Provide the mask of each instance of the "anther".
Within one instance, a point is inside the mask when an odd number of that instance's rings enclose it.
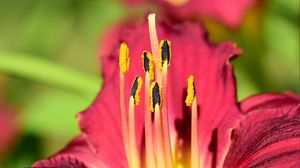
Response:
[[[171,53],[171,45],[169,40],[162,40],[160,43],[160,50],[161,62],[161,66],[162,68],[165,62],[166,62],[168,66],[170,65]]]
[[[188,79],[188,82],[187,95],[185,102],[187,106],[191,106],[193,102],[194,98],[196,94],[196,91],[194,83],[194,76],[190,75]]]
[[[141,77],[137,76],[139,77],[136,77],[132,86],[131,92],[131,96],[132,96],[134,100],[134,104],[137,105],[139,105],[140,100],[140,96],[139,96],[142,86],[142,82],[143,82]]]
[[[152,82],[151,87],[151,95],[150,93],[151,98],[151,102],[152,106],[151,107],[151,111],[154,112],[156,104],[157,105],[160,107],[161,101],[160,90],[159,86],[157,82]]]
[[[129,51],[129,49],[126,43],[122,42],[120,47],[119,54],[120,52],[119,59],[119,64],[121,73],[123,73],[123,74],[127,72],[129,68],[130,64]]]
[[[142,54],[143,64],[144,70],[149,76],[151,81],[152,80],[154,79],[154,66],[153,57],[151,53],[146,51],[145,50]]]

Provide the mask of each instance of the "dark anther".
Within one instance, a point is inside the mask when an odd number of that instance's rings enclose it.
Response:
[[[157,82],[156,82],[154,86],[152,91],[152,95],[153,109],[155,109],[155,105],[157,104],[160,105],[160,95],[159,86]]]
[[[193,81],[194,92],[194,96],[196,96],[196,90],[195,83]]]
[[[144,68],[145,72],[149,72],[149,59],[147,55],[147,52],[143,52],[144,57],[143,58]]]
[[[164,63],[167,59],[168,65],[170,62],[170,47],[168,41],[169,40],[164,40],[164,41],[161,47],[161,53],[162,65],[162,67]]]
[[[131,95],[134,99],[134,103],[136,100],[135,99],[136,93],[138,86],[138,78],[140,77],[136,77],[133,84],[131,91]]]

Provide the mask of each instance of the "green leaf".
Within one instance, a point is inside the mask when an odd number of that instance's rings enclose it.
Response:
[[[40,135],[44,137],[59,137],[62,139],[69,139],[80,133],[79,132],[76,116],[77,113],[87,108],[92,101],[93,98],[87,99],[74,94],[52,88],[48,88],[44,86],[34,87],[31,95],[28,95],[26,104],[22,111],[22,117],[23,127],[25,132],[34,133]]]
[[[287,90],[292,90],[300,93],[299,86],[300,85],[299,80],[300,75],[299,68],[299,30],[297,26],[290,22],[282,16],[274,14],[268,14],[264,26],[264,33],[266,41],[267,53],[265,62],[268,63],[264,66],[266,67],[266,71],[270,77],[272,77],[274,83]],[[284,89],[280,91],[285,91]]]
[[[251,95],[259,93],[259,89],[253,82],[249,76],[241,66],[235,66],[235,72],[237,87],[237,96],[239,101],[240,101]]]
[[[37,81],[38,82],[67,90],[70,90],[78,93],[83,96],[88,96],[95,95],[99,89],[101,84],[101,80],[97,77],[92,76],[70,68],[64,67],[64,66],[45,61],[36,57],[30,55],[13,53],[9,52],[0,51],[0,72],[20,77],[28,79]]]

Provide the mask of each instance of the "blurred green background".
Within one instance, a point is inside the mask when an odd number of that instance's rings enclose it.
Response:
[[[16,137],[5,151],[0,154],[0,168],[13,168],[29,166],[36,160],[45,158],[59,150],[73,137],[79,133],[75,115],[86,108],[91,103],[101,87],[101,68],[97,56],[99,39],[106,29],[115,24],[131,18],[138,18],[144,16],[145,6],[132,9],[118,1],[112,0],[0,0],[0,115],[4,108],[9,108],[11,113],[15,115],[18,128]],[[265,92],[280,92],[289,91],[300,92],[299,73],[299,0],[273,0],[260,1],[247,12],[240,28],[230,29],[210,18],[203,18],[202,20],[210,35],[210,39],[215,42],[226,40],[235,41],[244,52],[243,56],[234,61],[238,85],[238,96],[239,100],[256,93]]]

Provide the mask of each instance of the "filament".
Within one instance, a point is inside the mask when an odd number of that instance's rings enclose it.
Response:
[[[150,89],[150,78],[151,78],[148,72],[146,72],[145,78],[145,138],[146,156],[146,162],[147,168],[156,168],[156,162],[154,152],[153,140],[152,131],[152,124],[150,108],[150,97],[149,93]]]
[[[129,102],[129,135],[130,153],[130,159],[131,166],[129,167],[135,168],[139,168],[140,166],[140,161],[138,153],[136,139],[135,122],[135,112],[134,107],[135,105],[133,96],[131,96]]]
[[[200,168],[200,159],[199,148],[198,125],[198,121],[197,106],[197,102],[196,97],[195,97],[192,104],[192,110],[191,127],[191,160],[192,168]]]
[[[126,44],[123,42],[120,47],[119,62],[120,73],[119,78],[119,89],[120,103],[120,107],[121,125],[122,137],[125,150],[126,157],[128,161],[128,164],[131,165],[130,160],[130,151],[128,135],[128,117],[126,112],[125,99],[125,91],[124,76],[128,70],[129,68],[130,59],[129,58],[129,50]]]
[[[167,88],[168,68],[168,64],[166,61],[163,65],[162,84],[162,124],[164,143],[164,148],[166,157],[167,167],[169,168],[173,168],[173,160],[171,144],[169,128],[168,108],[168,92]]]
[[[161,114],[160,107],[157,103],[155,106],[155,111],[154,118],[155,127],[156,151],[157,164],[157,168],[166,168],[167,166],[165,160],[164,148],[163,139],[163,134],[161,126]]]

